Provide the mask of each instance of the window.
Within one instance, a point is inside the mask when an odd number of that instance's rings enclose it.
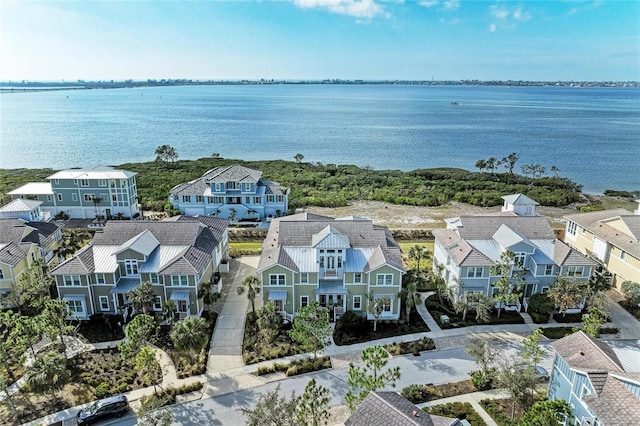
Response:
[[[4,272],[1,268],[0,271],[0,280],[4,279]]]
[[[63,279],[65,287],[66,286],[81,286],[81,280],[79,275],[63,275]]]
[[[52,195],[47,195],[47,200],[48,202],[52,202],[53,200],[53,199]]]
[[[548,293],[549,289],[549,287],[542,287],[542,291],[541,289],[542,294],[544,294]]]
[[[582,276],[583,272],[583,266],[570,266],[567,268],[567,272],[566,275],[575,277],[579,277]]]
[[[569,222],[568,227],[568,231],[567,229],[568,234],[575,236],[576,235],[577,225],[575,222]]]
[[[301,308],[307,306],[309,303],[309,296],[301,296],[300,299],[300,306]]]
[[[112,198],[111,196],[113,202],[117,202],[117,196],[116,194],[112,194]]]
[[[218,197],[214,197],[214,200],[215,204],[223,204],[224,202],[224,197],[216,196]]]
[[[125,275],[129,276],[134,275],[138,275],[138,267],[137,260],[133,259],[135,260],[126,260],[124,261],[125,269]]]
[[[380,294],[381,295],[376,295],[374,296],[374,300],[378,300],[379,299],[388,297],[391,303],[385,303],[382,307],[382,313],[390,313],[391,311],[392,306],[393,302],[393,297],[392,295],[388,295]]]
[[[159,279],[158,274],[150,274],[149,277],[150,282],[154,285],[158,285],[159,283]]]
[[[354,273],[354,283],[357,284],[361,284],[362,282],[362,273],[358,272],[359,273]]]
[[[226,182],[226,188],[234,190],[234,189],[238,189],[240,188],[240,184],[237,182],[233,181],[230,181]]]
[[[483,275],[483,267],[468,267],[467,270],[467,277],[470,278],[481,278]]]
[[[342,268],[342,256],[338,256],[337,259],[337,268]]]
[[[251,202],[251,197],[245,197],[245,204],[250,204]]]
[[[223,183],[215,183],[215,192],[225,192],[225,188]]]
[[[581,389],[579,398],[583,398],[586,396],[590,395],[591,393],[588,387],[584,384],[583,384]]]
[[[621,251],[620,255],[620,259],[623,260],[624,260],[626,256],[626,252],[625,251]]]
[[[88,187],[89,185],[89,181],[86,179],[81,179],[80,181],[80,185],[83,187]]]
[[[59,185],[59,179],[55,179],[54,182],[56,185]]]
[[[377,274],[377,285],[393,285],[393,275],[391,274]]]
[[[127,184],[127,180],[121,180],[121,186],[122,188],[126,188],[128,183]]]
[[[79,300],[66,300],[66,302],[68,306],[68,310],[69,310],[71,314],[70,316],[84,316],[84,312],[83,301]]]
[[[250,192],[251,190],[251,184],[249,183],[243,183],[242,190],[244,192]]]
[[[320,268],[324,268],[324,256],[320,256],[319,259],[319,266]]]
[[[105,179],[102,179],[98,180],[98,186],[102,187],[106,187],[107,185],[107,181]]]
[[[545,268],[544,275],[552,275],[553,273],[553,265],[546,265]]]
[[[300,283],[303,284],[308,284],[309,282],[309,280],[308,273],[300,273]]]
[[[261,204],[261,197],[254,197],[254,204]]]
[[[183,201],[184,202],[189,203],[190,201],[190,196],[188,195],[183,195],[182,199]]]
[[[103,273],[98,273],[95,275],[96,279],[96,284],[104,284],[106,283],[105,274]]]
[[[283,202],[284,200],[283,196],[282,195],[278,195],[277,198],[277,202]]]
[[[515,253],[514,262],[515,260],[515,265],[522,267],[524,267],[526,258],[526,253]]]
[[[197,195],[196,198],[196,202],[201,203],[203,202],[203,196],[199,195]]]
[[[56,194],[57,196],[57,200],[59,201],[63,201],[63,195],[60,193]]]
[[[72,193],[72,201],[77,201],[78,197],[77,199],[77,195],[76,193]]]
[[[273,203],[275,200],[275,196],[273,195],[267,195],[267,202],[269,203]]]
[[[188,286],[189,284],[188,280],[188,276],[184,275],[172,275],[171,278],[171,282],[172,286]]]
[[[353,298],[353,310],[361,310],[362,308],[362,296],[360,295],[354,295]]]
[[[108,296],[99,296],[99,302],[101,311],[109,311],[109,300]]]
[[[161,311],[162,309],[162,300],[161,296],[154,296],[154,300],[153,309],[155,311]]]
[[[283,274],[270,274],[269,277],[269,281],[270,285],[286,285],[285,275]]]
[[[83,197],[85,202],[93,202],[94,198],[95,198],[94,194],[84,194]]]
[[[111,188],[115,188],[116,187],[116,183],[115,180],[110,180],[110,184]]]
[[[206,202],[209,204],[213,204],[214,197],[209,196],[206,198]]]

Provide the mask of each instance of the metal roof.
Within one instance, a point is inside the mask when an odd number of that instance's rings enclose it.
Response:
[[[315,290],[315,294],[348,294],[348,291],[341,282],[332,281],[324,280],[320,280],[318,286]]]
[[[158,247],[151,253],[146,262],[139,264],[139,273],[159,273],[165,266],[169,265],[172,261],[186,253],[189,246],[183,245],[168,246],[164,245]]]
[[[10,195],[53,195],[52,187],[50,182],[30,182],[15,189],[7,193]]]
[[[127,179],[136,175],[136,172],[121,170],[106,166],[98,166],[88,169],[68,169],[57,172],[47,178],[48,180],[55,179]]]
[[[33,210],[40,206],[43,203],[40,201],[24,199],[16,199],[0,207],[0,213],[23,212],[28,212]]]
[[[129,249],[141,254],[148,256],[159,244],[158,240],[154,236],[148,229],[142,230],[142,232],[123,243],[119,248],[114,254],[118,254]]]
[[[140,286],[141,282],[140,278],[120,278],[120,279],[115,287],[111,288],[110,293],[115,294],[125,294],[136,288]]]
[[[277,300],[286,301],[287,299],[287,292],[285,291],[269,291],[268,294],[268,300]]]
[[[190,293],[189,291],[179,290],[173,290],[170,296],[170,300],[179,301],[189,301],[190,299]]]
[[[104,273],[112,273],[116,272],[118,268],[117,260],[115,253],[119,246],[93,246],[93,252],[94,270],[87,272]]]

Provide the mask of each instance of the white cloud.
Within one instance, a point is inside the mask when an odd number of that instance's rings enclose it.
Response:
[[[417,3],[421,6],[429,8],[434,6],[438,5],[439,2],[437,1],[432,1],[424,0]]]
[[[576,6],[569,10],[568,14],[571,15],[582,12],[596,9],[602,5],[602,1],[598,0],[599,1],[594,1],[582,6]]]
[[[532,18],[531,14],[520,6],[513,8],[506,6],[499,7],[498,5],[491,5],[489,8],[490,15],[498,21],[491,24],[489,30],[490,32],[494,32],[499,29],[503,29],[507,28],[512,29],[516,27],[516,23],[527,22]]]
[[[294,0],[295,5],[301,8],[308,8],[323,9],[335,14],[351,16],[358,18],[371,19],[379,15],[384,14],[384,7],[372,0]]]
[[[443,3],[444,8],[448,10],[457,10],[460,6],[459,0],[448,0]]]
[[[494,5],[490,6],[490,11],[491,15],[498,19],[504,19],[508,18],[510,12],[504,9],[501,9]]]
[[[489,27],[489,32],[495,32],[496,30],[496,25],[493,23],[491,23]]]
[[[520,21],[525,22],[531,19],[531,14],[528,12],[523,11],[521,8],[517,8],[512,14],[513,18],[516,20]]]

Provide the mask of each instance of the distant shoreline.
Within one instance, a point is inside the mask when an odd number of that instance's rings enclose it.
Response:
[[[67,82],[0,82],[0,93],[19,93],[60,90],[118,89],[123,88],[182,86],[242,85],[408,85],[431,86],[496,86],[519,87],[583,87],[636,88],[640,87],[640,82],[636,81],[542,81],[504,80],[481,81],[477,80],[445,80],[441,81],[427,80],[346,80],[340,79],[310,80],[284,80],[266,79],[254,80],[208,80],[204,81],[179,79],[171,80],[155,80],[137,81],[133,80],[115,81],[89,81],[79,80],[73,83]]]

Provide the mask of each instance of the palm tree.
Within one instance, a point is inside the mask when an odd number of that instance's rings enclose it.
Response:
[[[175,303],[173,300],[166,300],[162,305],[162,312],[164,319],[165,320],[166,320],[169,325],[173,323],[177,317],[177,313]]]
[[[203,300],[205,310],[210,311],[211,304],[217,303],[220,299],[220,293],[214,290],[214,285],[213,281],[209,281],[201,285],[200,289],[198,292],[197,297]]]
[[[204,318],[188,317],[174,325],[170,335],[176,349],[187,354],[191,362],[195,353],[203,349],[207,342],[207,326]]]
[[[153,287],[151,282],[145,281],[141,283],[141,285],[127,293],[127,298],[128,302],[132,304],[134,308],[138,311],[142,310],[146,315],[149,310],[154,304],[155,300],[155,296],[153,292]]]
[[[399,296],[405,299],[405,308],[406,320],[408,324],[410,322],[410,318],[411,310],[418,305],[422,303],[422,298],[421,294],[417,290],[417,283],[414,281],[408,281],[405,286],[400,293]]]
[[[416,269],[420,272],[420,264],[422,259],[428,260],[431,257],[425,246],[417,244],[410,248],[408,254],[409,258],[416,262]]]
[[[260,281],[257,276],[249,276],[244,279],[242,283],[242,287],[237,287],[237,294],[240,295],[244,294],[246,290],[247,297],[251,303],[252,311],[254,319],[256,314],[255,309],[255,297],[259,294],[260,290]]]
[[[267,343],[271,344],[277,336],[282,324],[282,318],[275,308],[274,302],[270,302],[261,309],[257,320],[257,324],[260,331],[260,335],[266,339]]]
[[[58,257],[60,261],[64,260],[75,253],[79,249],[84,245],[84,241],[87,239],[87,235],[83,231],[72,229],[68,231],[63,231],[63,237],[58,248],[54,252]]]
[[[66,360],[64,356],[56,352],[50,352],[41,357],[38,357],[29,369],[29,375],[27,382],[32,390],[43,393],[50,392],[53,397],[56,397],[56,392],[62,389],[68,378],[68,373],[66,369]]]
[[[95,197],[92,197],[92,201],[95,207],[96,211],[96,218],[97,220],[100,216],[99,206],[102,201],[103,201],[102,198],[93,196]]]

